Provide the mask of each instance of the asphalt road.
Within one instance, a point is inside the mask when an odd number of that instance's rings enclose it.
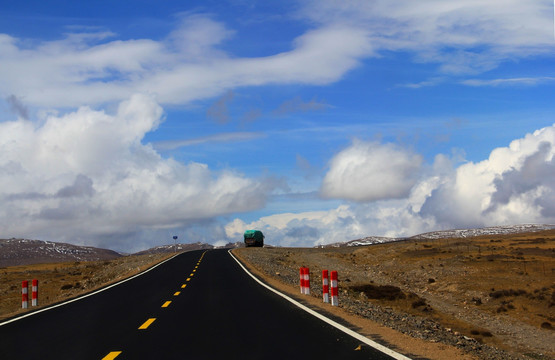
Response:
[[[186,252],[143,275],[95,295],[4,325],[0,327],[0,359],[106,359],[267,359],[392,359],[365,344],[361,350],[355,350],[361,342],[307,313],[258,284],[244,272],[225,250]]]

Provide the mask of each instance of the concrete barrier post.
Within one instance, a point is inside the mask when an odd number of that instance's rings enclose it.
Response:
[[[332,271],[331,274],[331,305],[334,306],[338,306],[338,276],[337,271]]]
[[[329,303],[329,283],[328,270],[323,270],[322,273],[322,282],[323,302],[325,303]]]
[[[22,281],[22,307],[23,309],[27,309],[28,307],[28,281],[26,280],[24,281]]]
[[[38,306],[38,281],[37,279],[33,279],[32,282],[32,306]]]

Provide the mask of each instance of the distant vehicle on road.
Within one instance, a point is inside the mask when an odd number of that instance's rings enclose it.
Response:
[[[262,247],[264,242],[264,236],[262,232],[258,230],[246,230],[244,234],[244,242],[247,247],[253,246],[256,247]]]

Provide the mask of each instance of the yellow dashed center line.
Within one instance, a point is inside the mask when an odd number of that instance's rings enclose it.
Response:
[[[123,352],[121,351],[112,351],[102,358],[102,360],[113,360]],[[157,318],[150,318],[142,324],[138,329],[144,330],[148,328]],[[185,280],[189,282],[198,268],[206,252],[204,252],[201,256],[194,269],[189,276],[191,276]],[[171,303],[171,301],[165,301],[162,307],[167,308]],[[182,292],[178,291],[173,294],[173,296],[179,296]],[[182,284],[181,287],[182,289],[186,288],[187,284]]]
[[[141,325],[138,329],[146,329],[157,319],[155,318],[149,318],[146,322]]]
[[[111,352],[101,359],[104,360],[111,360],[115,359],[118,355],[122,353],[122,351],[115,351]]]

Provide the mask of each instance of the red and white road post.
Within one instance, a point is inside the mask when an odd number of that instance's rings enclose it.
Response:
[[[310,294],[310,283],[309,272],[309,268],[301,267],[300,270],[300,290],[301,294],[305,294],[306,295]]]
[[[38,281],[37,279],[33,279],[32,282],[32,306],[38,306]]]
[[[331,274],[331,305],[334,306],[338,306],[338,278],[337,271],[332,271]]]
[[[323,302],[325,303],[329,303],[329,285],[328,270],[323,270],[322,273],[322,282]]]
[[[310,295],[310,277],[309,268],[305,268],[305,272],[304,276],[305,282],[305,290],[304,294],[306,295]]]
[[[26,280],[24,281],[22,281],[22,308],[24,309],[28,308],[28,281]]]
[[[304,267],[301,267],[299,271],[300,287],[300,293],[303,294],[304,294],[304,286],[305,288],[304,281]]]

